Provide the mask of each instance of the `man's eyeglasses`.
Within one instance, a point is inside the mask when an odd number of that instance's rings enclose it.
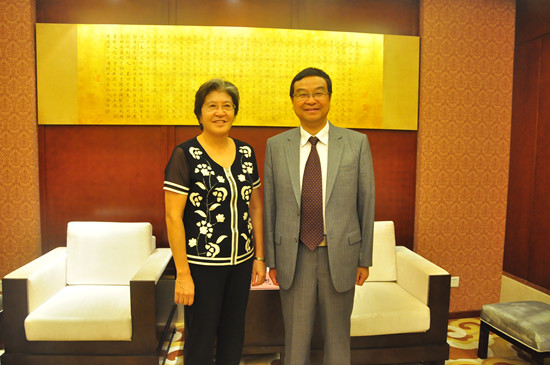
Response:
[[[314,100],[318,101],[323,99],[329,94],[325,92],[316,92],[312,94],[309,94],[304,92],[300,92],[292,95],[298,101],[302,102],[308,100],[312,96]]]
[[[214,104],[206,104],[208,105],[204,105],[203,108],[206,112],[215,112],[220,108],[225,112],[230,112],[234,111],[235,106],[232,104],[224,104],[220,105]]]

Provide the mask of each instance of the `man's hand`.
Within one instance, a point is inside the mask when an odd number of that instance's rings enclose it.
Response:
[[[368,277],[369,275],[369,267],[358,267],[357,272],[356,281],[356,285],[362,286]]]
[[[269,271],[269,276],[273,284],[279,286],[279,284],[277,280],[277,272],[275,268],[270,268]]]

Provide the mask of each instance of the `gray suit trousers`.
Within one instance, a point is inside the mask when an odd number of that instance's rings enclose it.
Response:
[[[335,289],[330,274],[327,247],[320,247],[311,252],[304,244],[299,243],[296,268],[294,280],[292,286],[287,290],[280,289],[285,329],[285,365],[310,365],[310,347],[316,311],[318,309],[320,313],[324,342],[324,365],[341,365],[350,364],[350,319],[352,311],[355,287],[345,293],[338,293]]]

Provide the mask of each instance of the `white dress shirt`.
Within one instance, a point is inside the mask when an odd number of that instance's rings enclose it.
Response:
[[[319,155],[321,167],[322,177],[323,208],[323,220],[326,233],[326,226],[325,205],[327,173],[328,159],[329,124],[327,120],[326,124],[315,136],[319,141],[316,146]],[[311,145],[308,140],[312,135],[306,131],[300,126],[301,141],[300,142],[300,187],[302,187],[303,176],[307,160],[311,150]]]

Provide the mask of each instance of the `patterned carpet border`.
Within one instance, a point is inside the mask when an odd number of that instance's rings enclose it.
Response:
[[[529,357],[521,351],[506,341],[493,334],[490,335],[489,342],[488,359],[478,359],[477,354],[480,322],[479,318],[462,318],[449,320],[447,341],[450,346],[450,354],[449,359],[444,363],[447,365],[468,365],[472,364],[481,365],[530,365]],[[182,357],[183,353],[183,329],[178,329],[172,342],[165,365],[182,365],[183,361]],[[278,355],[274,354],[273,355],[244,357],[240,364],[244,365],[267,365]],[[544,364],[550,364],[549,361]]]
[[[529,365],[530,363],[528,356],[508,342],[491,333],[489,338],[488,359],[479,359],[477,356],[480,322],[479,318],[463,318],[449,320],[447,341],[450,346],[450,355],[446,365],[466,365],[470,364],[493,365]]]

